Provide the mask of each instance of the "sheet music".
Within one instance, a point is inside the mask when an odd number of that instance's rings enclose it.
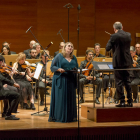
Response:
[[[40,74],[43,67],[43,65],[39,63],[38,62],[36,69],[34,76],[32,76],[36,79],[39,79]]]
[[[110,69],[107,64],[98,64],[99,69]]]
[[[82,71],[85,71],[89,69],[87,69],[82,69]],[[78,72],[80,72],[80,69],[78,69]]]

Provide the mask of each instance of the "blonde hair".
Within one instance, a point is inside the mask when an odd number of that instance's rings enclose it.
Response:
[[[26,60],[26,56],[25,53],[21,52],[18,54],[18,56],[16,60],[17,62],[22,59],[25,58]]]
[[[73,48],[72,53],[71,51],[70,56],[71,60],[73,57],[74,47],[72,43],[71,42],[67,42],[66,44],[65,42],[65,45],[62,49],[62,54],[65,58],[66,54],[66,53],[65,49],[68,44],[72,44],[71,45]]]

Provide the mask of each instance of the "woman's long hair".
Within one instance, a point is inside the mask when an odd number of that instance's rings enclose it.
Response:
[[[65,42],[65,45],[62,49],[62,54],[64,58],[66,55],[65,47],[69,44],[71,44],[71,45],[73,48],[72,53],[71,51],[70,56],[71,60],[73,57],[74,47],[72,43],[71,42],[67,42],[66,44]]]
[[[5,55],[3,51],[4,46],[8,51],[9,49],[8,55],[11,55],[11,53],[10,49],[8,45],[7,45],[3,46],[3,48],[1,50],[2,55]]]

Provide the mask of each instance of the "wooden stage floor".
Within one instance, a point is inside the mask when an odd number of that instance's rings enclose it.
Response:
[[[19,136],[24,137],[21,135],[25,133],[24,131],[28,132],[28,135],[31,137],[33,136],[40,137],[40,134],[44,139],[44,137],[49,136],[48,140],[53,136],[54,138],[54,131],[57,136],[56,137],[61,135],[62,136],[65,131],[65,135],[77,135],[78,122],[66,123],[52,122],[48,122],[48,118],[49,116],[48,114],[40,116],[30,115],[38,111],[38,104],[36,103],[35,102],[36,110],[28,110],[22,109],[19,107],[18,111],[20,112],[16,114],[15,115],[21,119],[19,120],[5,120],[5,118],[0,117],[0,136],[1,136],[5,138],[4,131],[8,136],[8,134],[13,136],[11,137],[14,138],[15,134],[16,134],[21,131],[23,133],[16,136],[21,137]],[[124,122],[115,122],[99,123],[89,120],[83,117],[81,117],[81,107],[79,115],[80,113],[79,129],[80,135],[88,136],[88,137],[94,134],[95,135],[92,139],[102,140],[97,135],[101,135],[106,138],[116,134],[120,135],[120,140],[122,136],[124,140],[125,138],[123,135],[123,133],[132,137],[136,135],[138,136],[136,137],[140,137],[140,121]],[[91,100],[92,100],[92,94],[87,94],[85,98]],[[42,111],[44,108],[44,106],[39,106],[39,110]],[[50,97],[47,97],[47,103],[50,104]],[[50,106],[51,105],[47,105],[49,111]],[[84,105],[89,104],[87,103],[83,103]],[[39,114],[46,113],[44,112],[43,112]],[[110,105],[106,105],[108,106],[112,105],[111,103]],[[73,140],[77,139],[76,137],[75,139],[71,139]],[[123,129],[124,130],[126,131],[124,133]],[[29,133],[30,131],[33,133]],[[128,140],[127,136],[126,139]],[[61,132],[59,131],[62,130]],[[98,138],[95,137],[97,136]]]

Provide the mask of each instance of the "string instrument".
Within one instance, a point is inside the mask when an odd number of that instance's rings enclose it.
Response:
[[[135,67],[137,66],[135,65],[139,63],[137,63],[138,56],[136,55],[134,55],[132,59],[133,59],[133,63],[132,66]]]
[[[84,74],[85,76],[89,76],[90,71],[93,69],[93,64],[91,62],[87,62],[85,69],[89,69],[85,71],[81,74]]]
[[[16,82],[13,77],[11,72],[13,71],[12,68],[13,67],[7,66],[2,66],[0,67],[0,71],[1,73],[5,73],[9,74],[9,75],[14,82],[15,84]]]
[[[36,66],[24,64],[23,64],[20,66],[24,69],[30,68],[30,69],[34,71],[36,68]]]
[[[133,62],[136,64],[139,64],[137,63],[138,55],[135,55],[133,58]]]

